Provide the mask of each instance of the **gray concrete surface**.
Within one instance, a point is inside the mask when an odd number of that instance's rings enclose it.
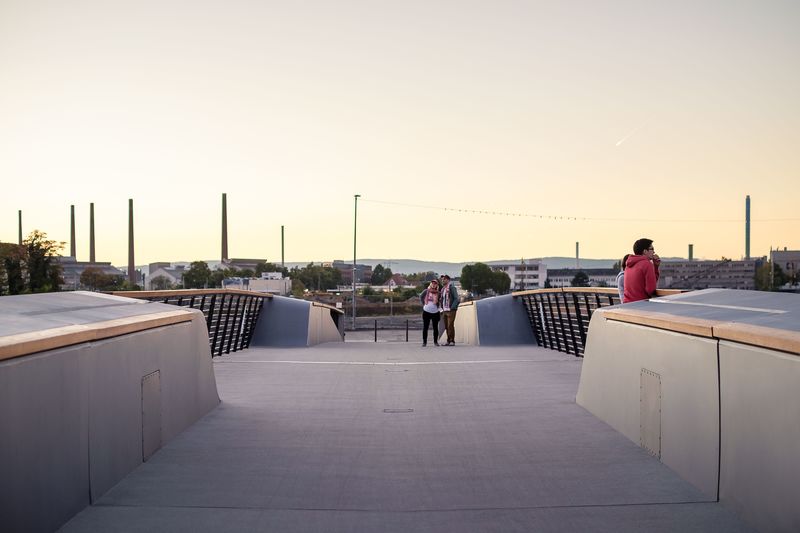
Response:
[[[727,321],[793,331],[800,331],[800,296],[796,294],[787,294],[759,291],[723,289],[704,289],[648,300],[624,304],[624,308],[672,314],[678,316],[714,320]]]
[[[730,509],[711,501],[646,452],[577,405],[574,400],[582,361],[540,347],[420,347],[415,343],[360,343],[328,343],[307,349],[251,349],[214,360],[222,404],[166,446],[62,529],[66,532],[191,531],[348,531],[446,532],[483,531],[748,531]]]

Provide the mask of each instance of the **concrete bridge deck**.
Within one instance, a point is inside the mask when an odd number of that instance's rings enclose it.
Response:
[[[582,360],[537,347],[421,347],[415,343],[329,343],[306,349],[251,349],[214,360],[214,367],[222,404],[159,451],[96,502],[64,526],[63,532],[202,531],[382,531],[413,532],[444,531],[750,531],[728,508],[710,500],[642,449],[574,403]]]

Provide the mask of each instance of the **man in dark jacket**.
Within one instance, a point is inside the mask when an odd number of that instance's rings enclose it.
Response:
[[[453,284],[451,284],[449,275],[443,275],[441,278],[441,286],[440,305],[442,308],[442,316],[447,336],[447,342],[444,346],[451,346],[455,345],[455,330],[454,326],[457,310],[459,303],[459,298],[457,290]]]
[[[624,303],[628,303],[648,299],[655,294],[659,275],[660,257],[655,253],[652,239],[643,238],[636,241],[633,246],[634,255],[629,256],[626,265],[624,283]]]

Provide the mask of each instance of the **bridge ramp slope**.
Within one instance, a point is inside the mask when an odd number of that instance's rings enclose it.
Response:
[[[714,501],[574,402],[582,360],[573,356],[533,346],[493,347],[422,347],[417,343],[329,343],[307,349],[253,348],[214,360],[222,405],[166,446],[65,527],[64,533],[91,531],[278,531],[285,533],[307,531],[454,532],[603,531],[614,532],[749,531],[730,510]]]
[[[343,341],[342,327],[343,328],[342,312],[326,305],[298,299],[275,296],[264,302],[251,342],[252,347],[297,347],[312,346],[327,342]]]

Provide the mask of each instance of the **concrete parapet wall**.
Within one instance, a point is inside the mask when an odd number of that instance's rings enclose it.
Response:
[[[766,531],[800,532],[800,509],[798,505],[797,484],[800,479],[800,357],[771,350],[724,341],[719,342],[721,390],[721,437],[720,500],[731,504],[749,522]]]
[[[743,294],[749,305],[736,305],[737,291],[709,292],[683,296],[667,303],[646,302],[597,310],[591,321],[576,402],[637,443],[659,456],[662,461],[709,496],[732,505],[749,524],[762,531],[800,531],[800,508],[797,504],[796,485],[800,475],[800,386],[800,333],[794,320],[800,300]]]
[[[591,322],[576,402],[638,444],[653,440],[648,450],[714,500],[717,494],[719,414],[716,343],[711,340],[630,324],[605,320],[600,313],[596,313]],[[641,410],[650,396],[657,404],[655,415],[648,418]],[[655,374],[652,391],[646,391],[647,377]],[[643,370],[651,372],[645,375],[643,384]]]
[[[293,347],[310,346],[325,342],[334,342],[343,340],[341,328],[341,313],[337,310],[330,307],[303,300],[276,296],[264,302],[251,342],[251,346],[260,346]],[[336,313],[340,317],[339,324],[335,322],[332,313]]]
[[[204,318],[199,311],[192,311],[191,320],[90,342],[80,343],[0,361],[0,426],[4,429],[0,442],[0,514],[3,531],[53,531],[107,491],[157,449],[219,404]]]
[[[521,300],[515,298],[511,295],[503,295],[474,301],[462,303],[458,309],[455,326],[457,343],[473,345],[495,346],[529,344],[536,345],[536,341],[531,328],[524,305]]]

